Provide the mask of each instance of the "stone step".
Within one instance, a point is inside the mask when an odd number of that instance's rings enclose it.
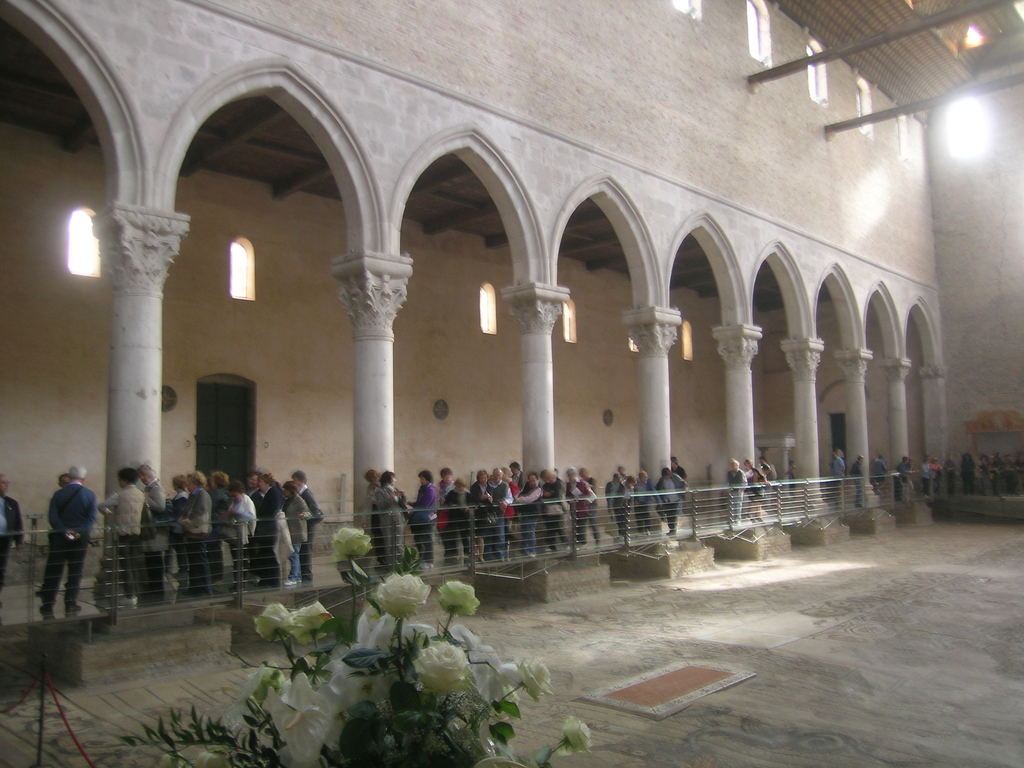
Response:
[[[714,548],[717,558],[762,561],[791,551],[792,544],[791,537],[778,527],[754,528],[737,537],[718,536],[706,539],[705,543]]]
[[[680,542],[677,549],[673,545],[657,544],[644,548],[639,548],[626,554],[618,552],[605,553],[601,557],[601,562],[609,567],[611,577],[618,579],[672,579],[709,570],[714,567],[715,550],[698,542]]]

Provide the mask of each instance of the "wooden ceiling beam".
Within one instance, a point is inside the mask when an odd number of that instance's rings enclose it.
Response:
[[[333,176],[330,167],[324,166],[309,170],[273,184],[272,195],[274,199],[282,199]]]
[[[425,192],[429,192],[436,187],[474,175],[473,170],[461,163],[446,166],[442,164],[436,168],[430,167],[424,171],[413,185],[409,195]]]
[[[566,245],[564,236],[558,252],[561,255],[585,251],[597,247],[604,246],[611,243],[618,243],[618,237],[613,233],[590,238],[587,238],[585,242]],[[580,237],[578,234],[573,236]]]
[[[497,207],[491,199],[472,209],[462,210],[440,215],[424,221],[422,227],[425,235],[435,235],[447,231],[459,228],[474,221],[490,216],[497,212]]]
[[[259,108],[247,110],[245,114],[237,119],[233,126],[220,133],[220,142],[194,154],[183,162],[179,176],[188,177],[200,169],[203,165],[235,147],[248,142],[256,133],[270,125],[287,114],[280,106],[273,102],[260,103]]]
[[[890,43],[897,40],[929,30],[949,25],[954,22],[1010,4],[1014,0],[975,0],[958,4],[944,11],[919,18],[911,19],[863,38],[750,75],[747,79],[750,86],[778,79],[800,72],[806,71],[807,67],[840,59]]]
[[[71,101],[81,104],[81,100],[75,91],[70,86],[21,75],[16,75],[8,72],[0,74],[0,84],[24,89],[37,94],[56,98],[66,101]]]
[[[616,255],[594,259],[585,262],[586,269],[589,271],[595,271],[613,266],[616,262],[625,261],[624,254],[621,253]]]
[[[485,247],[488,249],[495,249],[507,246],[509,243],[508,235],[503,231],[501,232],[485,236]]]
[[[93,126],[90,116],[86,112],[68,129],[61,134],[60,139],[61,146],[64,151],[75,153],[81,150],[85,145]]]
[[[823,130],[828,138],[833,134],[893,119],[903,115],[929,111],[963,98],[982,95],[1024,84],[1024,73],[1017,73],[1006,77],[979,83],[974,83],[954,89],[942,95],[840,122],[826,125]]]
[[[710,287],[714,288],[717,295],[717,283],[713,278],[710,280],[688,281],[673,278],[670,282],[670,290],[674,290],[680,288],[684,288],[700,292]]]

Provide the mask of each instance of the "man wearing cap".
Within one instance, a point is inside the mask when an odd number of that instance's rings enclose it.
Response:
[[[49,540],[49,553],[44,573],[43,585],[38,594],[42,602],[40,611],[44,619],[53,619],[53,610],[60,582],[67,565],[64,599],[66,616],[78,614],[81,609],[77,601],[84,564],[89,542],[89,534],[97,519],[97,505],[94,493],[82,485],[87,472],[84,467],[73,466],[67,471],[70,478],[69,484],[55,492],[50,502],[48,518],[50,527]]]

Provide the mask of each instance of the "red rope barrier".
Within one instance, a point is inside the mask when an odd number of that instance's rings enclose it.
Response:
[[[34,688],[35,685],[39,680],[40,675],[38,674],[33,680],[28,688],[23,695],[15,704],[8,708],[0,710],[0,714],[6,714],[12,711],[25,701],[25,700]]]
[[[71,727],[64,712],[52,683],[51,677],[47,673],[45,679],[61,717],[68,732],[82,756],[91,768],[96,768],[96,766],[88,756]]]

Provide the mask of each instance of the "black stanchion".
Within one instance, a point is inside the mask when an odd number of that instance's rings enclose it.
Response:
[[[46,669],[46,654],[43,654],[41,662],[40,675],[40,690],[37,753],[36,761],[32,768],[44,768],[42,761],[42,754],[44,734],[45,706],[45,699],[46,687],[45,682],[47,674]]]

